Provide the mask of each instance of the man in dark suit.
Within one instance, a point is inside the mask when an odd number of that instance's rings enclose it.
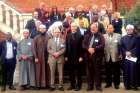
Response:
[[[88,35],[89,29],[84,27],[84,20],[80,19],[79,18],[79,23],[78,30],[79,28],[78,33],[79,31],[80,35],[84,37],[87,33]]]
[[[1,50],[2,64],[2,72],[3,70],[2,77],[2,86],[1,91],[5,91],[6,89],[6,85],[10,86],[9,87],[9,89],[14,90],[15,90],[14,86],[13,85],[13,78],[15,70],[16,62],[17,47],[17,45],[16,41],[12,39],[12,37],[11,33],[7,33],[7,40],[4,40],[1,44]]]
[[[128,90],[132,89],[137,90],[138,85],[137,82],[138,84],[137,71],[138,71],[137,68],[137,60],[132,60],[130,59],[138,58],[137,52],[138,50],[138,37],[135,33],[134,30],[134,26],[129,24],[129,25],[126,26],[127,35],[123,36],[121,39],[120,43],[121,47],[121,51],[123,59],[123,70],[124,86],[126,90]]]
[[[99,21],[99,15],[95,14],[92,19],[92,23],[91,24],[93,24],[93,23],[96,24],[100,33],[105,34],[106,33],[105,30],[104,25],[100,22]]]
[[[73,22],[72,24],[71,22],[71,33],[68,34],[66,41],[66,58],[68,61],[68,69],[69,67],[68,72],[69,70],[70,87],[67,89],[70,90],[75,89],[75,91],[79,91],[81,89],[82,85],[82,59],[83,61],[82,54],[82,39],[80,33],[79,33],[77,24]]]
[[[84,39],[83,42],[83,47],[85,50],[86,51],[85,56],[87,64],[87,78],[88,86],[87,91],[90,91],[94,89],[94,84],[95,82],[96,90],[101,91],[102,91],[101,84],[101,65],[103,54],[105,42],[104,38],[100,32],[99,34],[99,31],[98,26],[94,23],[93,23],[90,28],[91,33],[87,34]]]
[[[39,24],[41,24],[41,23],[38,18],[38,13],[39,12],[35,11],[33,13],[33,18],[27,21],[27,23],[25,27],[25,28],[29,30],[30,34],[30,38],[34,38],[39,32],[38,31]]]
[[[139,75],[140,71],[140,34],[138,37],[138,43],[137,41],[138,46],[136,47],[138,47],[137,52],[138,60],[137,64],[138,72],[137,71],[138,76],[136,77],[140,78],[140,73]],[[138,87],[140,87],[140,79],[138,79]]]

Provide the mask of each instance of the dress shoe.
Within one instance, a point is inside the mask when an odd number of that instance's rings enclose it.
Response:
[[[93,89],[93,87],[89,87],[88,86],[87,91],[92,91]]]
[[[25,88],[21,86],[19,88],[20,92],[21,91],[25,90]]]
[[[134,87],[133,90],[137,91],[139,89],[136,87]]]
[[[108,84],[104,87],[107,88],[111,87],[112,86]]]
[[[130,90],[133,89],[129,86],[125,87],[126,90]]]
[[[36,87],[34,86],[30,86],[30,88],[28,89],[32,90],[36,90]]]
[[[53,91],[56,89],[53,87],[52,87],[48,90]]]
[[[96,87],[97,92],[98,91],[102,91],[101,92],[103,91],[101,87]]]
[[[75,91],[80,91],[81,89],[82,88],[77,86],[75,89]]]
[[[71,86],[68,88],[66,89],[68,90],[72,90],[76,88]]]
[[[61,87],[59,88],[58,89],[58,90],[63,91],[65,90],[63,89],[65,88]]]
[[[119,89],[119,86],[117,85],[115,85],[115,89]]]
[[[17,89],[13,86],[9,86],[9,89],[11,90],[15,90]]]
[[[6,91],[6,87],[1,87],[1,92],[2,92]]]

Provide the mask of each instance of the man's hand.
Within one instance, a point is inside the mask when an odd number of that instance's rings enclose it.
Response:
[[[38,58],[35,58],[35,63],[38,63]]]
[[[65,57],[65,61],[68,61],[68,57]]]
[[[119,55],[119,59],[122,60],[123,58],[123,56],[121,55]]]
[[[56,52],[52,55],[56,58],[60,57],[59,56],[59,53],[57,52]]]
[[[89,48],[88,51],[91,55],[95,52],[95,49],[93,48]]]
[[[130,58],[132,56],[131,52],[127,51],[126,52],[126,56]]]
[[[82,62],[83,60],[83,58],[81,56],[79,59],[79,62]]]
[[[23,60],[27,60],[28,56],[26,55],[22,55],[21,58]]]

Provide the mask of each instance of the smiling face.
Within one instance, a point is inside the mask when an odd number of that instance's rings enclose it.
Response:
[[[134,29],[130,28],[128,29],[126,29],[128,35],[132,35],[134,33]]]
[[[12,38],[12,34],[11,33],[7,33],[7,40],[11,40]]]
[[[91,32],[93,33],[97,33],[98,32],[98,28],[96,24],[92,24],[90,28]]]
[[[73,22],[72,24],[71,22],[71,32],[73,33],[77,32],[77,24]]]
[[[33,17],[36,19],[38,19],[38,12],[36,11],[33,12]]]
[[[81,18],[81,20],[79,20],[79,26],[83,28],[84,26],[84,22]]]
[[[24,38],[26,38],[26,40],[29,36],[29,31],[24,31],[23,34]]]
[[[108,25],[107,28],[107,33],[112,34],[114,31],[114,29],[113,25]]]
[[[39,30],[41,33],[45,33],[46,32],[46,28],[45,25],[41,25],[39,26]]]

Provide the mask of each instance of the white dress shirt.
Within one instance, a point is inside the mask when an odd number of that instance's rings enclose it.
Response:
[[[6,45],[7,49],[6,54],[6,59],[10,59],[14,57],[13,54],[13,47],[12,42],[10,42],[6,41]]]
[[[58,46],[59,43],[59,39],[61,38],[56,38],[55,36],[55,41]]]
[[[79,28],[80,30],[81,35],[85,35],[84,34],[86,30],[87,29],[81,28]]]

